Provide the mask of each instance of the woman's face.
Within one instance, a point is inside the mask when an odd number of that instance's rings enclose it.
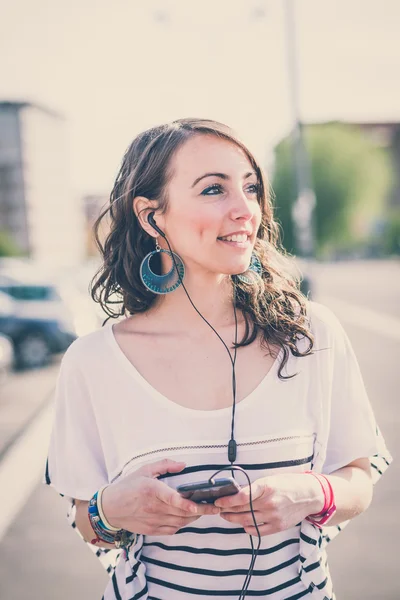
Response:
[[[257,198],[257,176],[247,157],[241,149],[233,143],[212,135],[196,135],[189,139],[176,153],[171,164],[173,176],[167,188],[168,206],[166,213],[156,219],[164,229],[172,248],[181,256],[187,268],[205,271],[216,274],[236,274],[244,272],[248,268],[261,218],[261,211]]]

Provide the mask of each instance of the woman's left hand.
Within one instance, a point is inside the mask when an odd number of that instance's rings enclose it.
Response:
[[[324,496],[321,486],[316,478],[311,475],[300,473],[296,474],[292,473],[272,476],[259,479],[252,483],[251,488],[254,514],[261,536],[273,534],[293,527],[310,515],[319,513],[323,509],[324,503]],[[221,508],[220,516],[228,521],[242,526],[248,534],[256,536],[257,534],[250,508],[249,486],[245,486],[241,491],[234,495],[221,498],[215,501],[215,505]]]

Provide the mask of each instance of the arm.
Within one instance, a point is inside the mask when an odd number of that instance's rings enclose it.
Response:
[[[335,515],[328,521],[327,526],[345,522],[366,510],[372,500],[372,486],[392,460],[378,429],[362,378],[359,366],[350,342],[340,323],[330,310],[313,302],[315,332],[320,348],[329,348],[329,353],[316,353],[315,375],[323,377],[322,385],[327,387],[324,399],[330,398],[329,402],[321,402],[319,409],[319,424],[316,430],[320,438],[322,459],[318,461],[317,471],[326,475],[333,489],[337,509]],[[261,507],[256,523],[263,523],[259,529],[262,536],[292,527],[302,521],[308,516],[318,514],[323,508],[323,494],[319,482],[312,476],[299,473],[284,473],[263,478],[252,484],[253,507]],[[250,535],[257,535],[249,505],[249,489],[245,488],[234,497],[220,499],[214,503],[222,508],[221,516],[230,522],[240,523]],[[371,457],[376,458],[380,467],[370,471]],[[352,461],[353,456],[363,457]],[[345,464],[340,469],[336,466]],[[331,381],[330,388],[326,385]]]
[[[107,485],[103,493],[102,505],[104,514],[111,526],[140,534],[151,535],[172,535],[181,528],[195,521],[202,515],[220,513],[213,505],[197,505],[190,500],[182,498],[176,491],[164,483],[158,480],[158,476],[165,473],[179,473],[185,467],[184,463],[167,459],[163,459],[140,468],[119,481]],[[88,501],[76,500],[76,510],[75,523],[84,540],[91,543],[96,536],[91,526],[88,516]],[[115,545],[102,542],[92,544],[100,547],[115,548]]]
[[[253,507],[257,514],[257,521],[261,535],[270,535],[293,527],[310,515],[319,513],[323,508],[324,500],[322,489],[319,483],[313,476],[300,473],[291,473],[272,476],[259,479],[252,484]],[[353,518],[368,508],[372,498],[372,483],[368,458],[362,458],[354,461],[332,473],[328,477],[334,492],[337,511],[327,525],[334,525]],[[214,504],[221,508],[221,517],[230,522],[242,525],[248,534],[257,535],[250,510],[249,497],[249,488],[245,487],[236,495],[218,499]]]
[[[329,521],[328,525],[335,525],[351,519],[357,516],[366,510],[369,506],[372,500],[373,492],[373,486],[370,466],[370,462],[368,458],[361,458],[354,461],[342,468],[335,471],[329,475],[327,477],[332,486],[334,493],[337,511]],[[322,510],[321,503],[318,510]],[[319,492],[323,491],[320,488]]]

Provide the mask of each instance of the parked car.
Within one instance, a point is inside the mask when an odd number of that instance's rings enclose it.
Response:
[[[48,363],[52,354],[65,351],[72,342],[76,339],[77,335],[58,320],[44,317],[38,318],[20,315],[15,308],[15,304],[7,294],[0,292],[0,333],[12,341],[14,358],[13,363],[16,368],[34,368],[42,366]]]
[[[14,346],[16,367],[21,368],[33,368],[47,364],[53,354],[65,351],[76,338],[97,328],[99,321],[92,308],[88,299],[81,294],[70,285],[64,285],[52,277],[45,277],[32,264],[22,267],[10,268],[0,267],[0,293],[3,297],[3,307],[5,295],[8,299],[9,307],[2,311],[0,306],[0,332],[11,338]]]

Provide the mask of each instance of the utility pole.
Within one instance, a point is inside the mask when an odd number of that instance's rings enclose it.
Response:
[[[316,200],[311,181],[311,171],[307,153],[305,146],[299,110],[299,81],[296,57],[297,40],[294,13],[294,0],[285,0],[284,8],[285,12],[286,47],[288,66],[289,88],[293,118],[294,123],[291,138],[296,177],[296,199],[292,209],[292,217],[297,248],[301,257],[307,259],[313,258],[315,254],[314,221],[313,216]]]

